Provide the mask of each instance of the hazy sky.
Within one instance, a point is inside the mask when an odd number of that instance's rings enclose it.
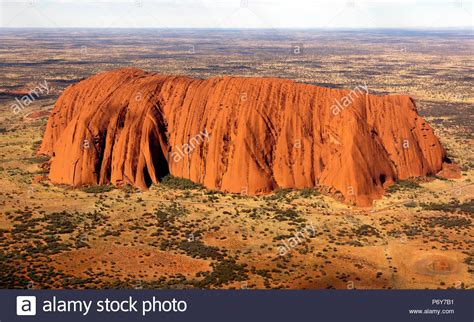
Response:
[[[183,0],[179,1],[161,0],[124,0],[120,1],[104,0],[93,1],[89,0],[22,0],[14,1],[0,0],[0,27],[77,27],[104,28],[123,27],[141,28],[145,27],[166,28],[186,27],[193,28],[418,28],[472,27],[473,17],[473,0],[402,0],[396,1],[328,0],[324,1],[312,0]]]

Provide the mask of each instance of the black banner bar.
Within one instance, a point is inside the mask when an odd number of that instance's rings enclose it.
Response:
[[[0,290],[0,322],[23,321],[67,322],[80,321],[197,321],[214,322],[233,321],[237,322],[266,321],[276,322],[321,321],[351,321],[375,322],[388,321],[399,322],[422,321],[473,321],[473,290],[465,290],[313,290],[309,291],[261,290],[100,290]]]

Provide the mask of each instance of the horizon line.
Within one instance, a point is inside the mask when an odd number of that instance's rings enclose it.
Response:
[[[218,27],[214,28],[204,27],[81,27],[8,27],[0,26],[0,30],[15,29],[22,29],[26,30],[33,29],[47,29],[56,30],[79,29],[117,30],[129,29],[140,30],[423,30],[427,31],[430,30],[434,31],[439,30],[464,30],[469,29],[474,33],[474,26],[457,26],[435,27],[426,26],[412,27],[262,27],[264,28],[256,27],[240,27],[236,28],[232,27]]]

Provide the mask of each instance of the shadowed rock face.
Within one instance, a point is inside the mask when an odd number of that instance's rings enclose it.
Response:
[[[355,91],[324,88],[283,79],[226,77],[203,80],[147,73],[138,69],[128,68],[99,74],[67,88],[57,102],[49,119],[43,141],[38,153],[52,156],[49,178],[53,182],[77,186],[82,185],[111,183],[115,185],[128,184],[144,189],[167,174],[192,180],[209,188],[226,192],[256,194],[269,192],[277,188],[301,188],[319,186],[328,192],[340,192],[346,201],[364,206],[381,197],[385,188],[399,179],[435,174],[442,169],[445,151],[429,126],[417,113],[414,103],[409,97],[400,95],[378,96],[368,94],[362,89]]]

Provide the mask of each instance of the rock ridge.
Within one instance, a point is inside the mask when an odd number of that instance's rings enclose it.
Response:
[[[189,179],[208,188],[230,193],[263,194],[279,188],[304,188],[317,186],[332,193],[340,193],[346,202],[361,206],[368,206],[383,195],[385,189],[398,180],[435,174],[442,170],[447,154],[430,126],[418,115],[414,101],[408,95],[372,95],[361,87],[351,90],[325,88],[278,78],[217,77],[206,79],[195,79],[184,76],[169,76],[145,72],[133,67],[98,74],[68,87],[58,99],[49,118],[38,154],[51,155],[49,178],[52,182],[77,186],[98,184],[131,185],[144,190],[167,174]]]

